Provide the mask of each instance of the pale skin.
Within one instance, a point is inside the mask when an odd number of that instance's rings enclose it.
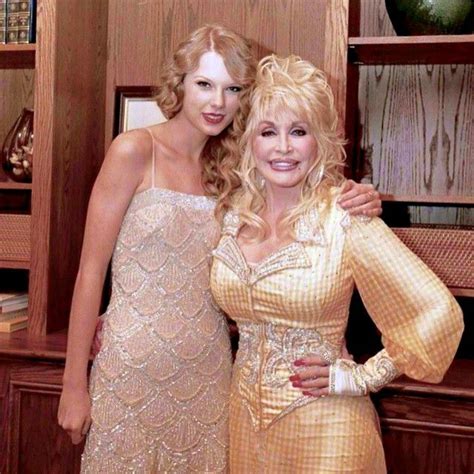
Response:
[[[91,404],[88,390],[87,371],[90,351],[96,327],[103,285],[107,269],[125,213],[134,195],[150,188],[152,181],[152,142],[149,132],[143,129],[122,134],[114,140],[106,155],[92,192],[89,204],[80,263],[73,296],[68,337],[67,356],[58,415],[59,424],[68,432],[74,445],[80,443],[90,427]],[[155,186],[189,194],[202,195],[201,171],[200,155],[209,137],[220,133],[230,124],[239,106],[240,87],[229,74],[221,56],[213,52],[202,54],[198,69],[185,75],[183,107],[178,114],[167,122],[149,128],[155,139],[156,172],[154,178]],[[371,195],[374,187],[348,183],[342,206],[352,207],[353,211],[376,215],[380,213],[380,202],[377,194]]]

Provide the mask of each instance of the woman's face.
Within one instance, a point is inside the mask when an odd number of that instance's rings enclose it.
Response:
[[[215,136],[222,132],[232,121],[240,105],[240,93],[243,87],[231,77],[221,56],[213,51],[208,51],[201,56],[198,67],[195,71],[188,73],[183,80],[184,92],[183,104],[181,112],[186,117],[193,127],[207,136]]]
[[[301,188],[304,180],[316,158],[317,150],[317,144],[308,123],[291,113],[281,114],[279,118],[269,117],[258,124],[257,131],[252,144],[257,169],[265,180],[266,186],[276,190],[280,188]]]

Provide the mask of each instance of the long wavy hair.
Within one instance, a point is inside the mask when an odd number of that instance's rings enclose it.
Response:
[[[277,117],[291,115],[309,124],[310,131],[316,140],[317,155],[303,180],[300,199],[297,204],[286,211],[277,224],[295,238],[296,221],[316,207],[323,211],[330,196],[330,188],[341,184],[344,180],[342,171],[345,158],[344,141],[338,126],[338,117],[333,94],[324,73],[309,62],[293,55],[285,58],[272,55],[264,58],[258,64],[256,79],[250,98],[250,109],[245,130],[239,142],[242,158],[239,163],[237,172],[241,183],[229,196],[221,196],[218,206],[223,210],[232,207],[240,213],[242,223],[249,228],[248,233],[252,239],[259,240],[263,239],[269,230],[268,224],[259,216],[266,207],[266,193],[257,172],[253,148],[253,144],[259,124],[265,120],[273,120]]]
[[[231,124],[217,136],[209,138],[201,154],[203,186],[207,194],[213,196],[228,196],[239,184],[239,179],[235,172],[236,165],[239,158],[238,145],[238,138],[242,136],[249,107],[249,92],[255,78],[256,61],[252,51],[250,42],[240,35],[225,27],[218,25],[206,25],[191,33],[184,41],[180,43],[171,57],[163,64],[160,85],[157,89],[156,101],[165,116],[169,119],[173,117],[181,110],[184,96],[184,89],[183,82],[185,75],[197,69],[202,55],[207,52],[212,51],[222,56],[225,65],[231,77],[243,87],[240,96],[240,107]]]

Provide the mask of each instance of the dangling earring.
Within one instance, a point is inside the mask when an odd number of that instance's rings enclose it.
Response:
[[[310,183],[313,188],[314,188],[318,187],[321,183],[324,177],[324,173],[325,169],[324,165],[322,164],[319,169],[314,183],[312,182]]]
[[[257,187],[259,190],[263,190],[265,186],[265,179],[257,170],[255,175],[256,177],[256,183]]]

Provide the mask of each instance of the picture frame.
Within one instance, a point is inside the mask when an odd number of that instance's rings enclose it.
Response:
[[[120,86],[116,87],[115,102],[114,131],[114,136],[124,132],[139,128],[142,128],[161,123],[167,120],[161,111],[154,98],[157,90],[151,86]]]

